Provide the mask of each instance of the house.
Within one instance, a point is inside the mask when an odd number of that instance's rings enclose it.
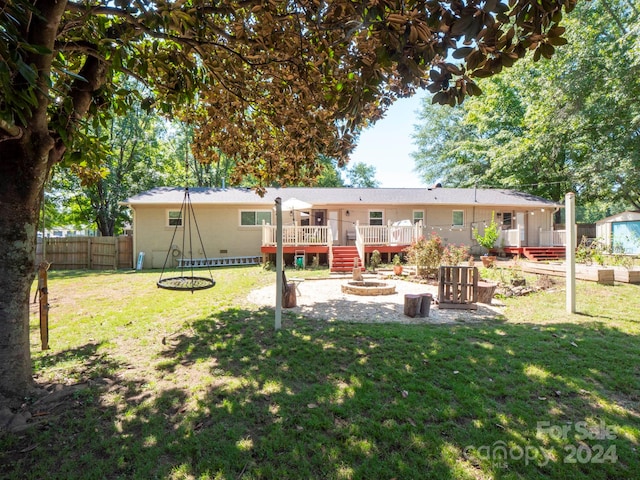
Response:
[[[162,268],[168,258],[174,267],[197,258],[197,265],[213,265],[276,257],[275,199],[280,198],[283,205],[283,239],[285,263],[309,264],[316,255],[320,264],[330,265],[333,270],[350,271],[356,258],[365,263],[371,252],[377,249],[387,261],[418,238],[436,232],[447,244],[465,244],[475,253],[482,253],[482,249],[474,240],[472,231],[476,226],[481,233],[494,214],[502,229],[500,245],[509,254],[535,255],[536,247],[547,253],[553,250],[564,252],[564,232],[554,231],[554,214],[562,205],[536,196],[511,190],[438,188],[269,188],[262,197],[249,188],[189,188],[189,197],[198,231],[198,241],[181,243],[180,238],[191,225],[190,217],[180,213],[186,190],[178,188],[157,188],[132,197],[125,202],[133,211],[134,256],[145,251],[143,268]]]
[[[633,254],[635,255],[640,254],[640,211],[627,211],[602,219],[596,223],[596,236],[603,241],[606,247],[617,253]]]

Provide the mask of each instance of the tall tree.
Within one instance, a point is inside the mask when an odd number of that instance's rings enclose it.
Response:
[[[517,188],[558,200],[568,191],[577,191],[579,203],[602,202],[640,207],[640,107],[636,99],[640,94],[639,65],[637,50],[639,29],[638,1],[601,1],[580,4],[567,23],[569,43],[560,48],[553,62],[524,60],[499,77],[484,80],[480,84],[485,94],[480,102],[476,97],[467,102],[453,115],[441,111],[437,105],[425,105],[415,137],[418,142],[418,150],[414,156],[418,170],[429,180],[442,177],[447,184],[468,186],[475,184]],[[553,44],[564,44],[564,40],[556,39]],[[595,213],[594,205],[587,210]]]
[[[80,154],[77,162],[71,163],[70,169],[82,182],[81,193],[88,201],[89,209],[86,210],[86,220],[95,223],[102,236],[112,236],[121,231],[124,222],[128,220],[127,209],[120,204],[128,197],[155,186],[164,185],[163,178],[167,176],[167,170],[172,174],[180,164],[175,157],[166,155],[166,132],[161,118],[140,109],[139,105],[135,105],[123,116],[111,116],[105,122],[107,128],[100,126],[94,134],[102,140],[101,145],[104,150],[98,171],[83,168]],[[167,162],[171,164],[167,169]]]
[[[357,162],[347,170],[347,177],[349,181],[349,186],[356,188],[375,188],[379,187],[380,183],[375,177],[376,173],[376,169],[373,165],[368,165],[362,162]]]
[[[144,106],[170,114],[174,105],[203,104],[202,112],[192,113],[199,120],[200,143],[213,145],[238,162],[236,178],[252,175],[259,190],[276,178],[284,184],[297,180],[305,164],[309,173],[317,173],[317,154],[345,160],[363,123],[378,118],[395,97],[410,95],[419,87],[431,88],[440,103],[459,104],[465,95],[479,93],[472,77],[493,75],[527,52],[550,55],[564,11],[573,9],[576,0],[536,0],[404,1],[355,2],[348,0],[327,2],[263,0],[215,2],[204,1],[98,0],[90,2],[62,0],[0,1],[0,236],[4,251],[0,259],[0,338],[0,393],[20,396],[32,388],[28,330],[28,296],[34,273],[36,220],[42,188],[53,165],[63,160],[84,119],[99,121],[98,111],[111,105],[125,110],[130,93],[117,79],[122,72],[145,84],[150,94]],[[451,53],[465,61],[466,69],[444,61]]]
[[[155,186],[182,184],[185,180],[185,166],[180,156],[174,150],[176,144],[187,150],[183,142],[176,142],[173,126],[158,115],[142,110],[140,102],[133,98],[130,109],[117,116],[113,110],[108,110],[96,124],[83,124],[79,131],[80,141],[77,149],[73,148],[55,168],[48,190],[67,199],[57,204],[71,214],[65,216],[69,224],[93,226],[104,236],[111,236],[120,233],[124,224],[130,221],[129,210],[120,204],[124,199]],[[95,140],[89,154],[81,150],[90,139]]]

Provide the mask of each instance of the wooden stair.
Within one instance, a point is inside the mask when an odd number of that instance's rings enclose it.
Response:
[[[566,252],[565,247],[523,247],[522,250],[524,256],[528,259],[532,261],[549,261],[562,260],[566,258]]]
[[[335,246],[332,248],[333,254],[333,258],[330,270],[332,272],[352,272],[354,267],[354,259],[359,257],[357,249],[355,246]],[[358,264],[362,267],[360,260],[358,260]]]

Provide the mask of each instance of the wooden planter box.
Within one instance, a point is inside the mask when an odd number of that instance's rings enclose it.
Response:
[[[576,265],[576,278],[580,280],[595,281],[601,284],[610,285],[614,285],[614,269],[591,266]],[[532,262],[522,262],[522,270],[529,273],[544,274],[564,277],[566,273],[566,266],[563,264],[547,264]]]
[[[589,268],[585,270],[581,270],[576,267],[576,278],[584,280],[588,280],[595,281],[600,284],[607,285],[614,285],[614,270],[606,268]]]
[[[629,270],[625,268],[614,268],[614,277],[615,281],[626,283],[636,284],[640,284],[640,270]]]

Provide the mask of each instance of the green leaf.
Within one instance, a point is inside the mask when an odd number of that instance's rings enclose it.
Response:
[[[562,37],[553,37],[555,38],[550,38],[548,39],[548,43],[555,46],[559,46],[566,45],[568,44],[568,40],[566,38]]]
[[[474,51],[474,48],[470,47],[463,47],[458,49],[453,52],[452,57],[458,59],[462,59],[466,57]]]
[[[20,58],[17,63],[18,70],[20,74],[30,85],[35,85],[37,78],[37,73],[32,67],[28,65]]]
[[[86,78],[74,72],[67,69],[62,68],[58,69],[63,73],[75,79],[83,82],[87,82]]]
[[[436,93],[432,98],[432,104],[437,104],[444,105],[448,103],[449,99],[448,95],[444,92],[440,92]]]

